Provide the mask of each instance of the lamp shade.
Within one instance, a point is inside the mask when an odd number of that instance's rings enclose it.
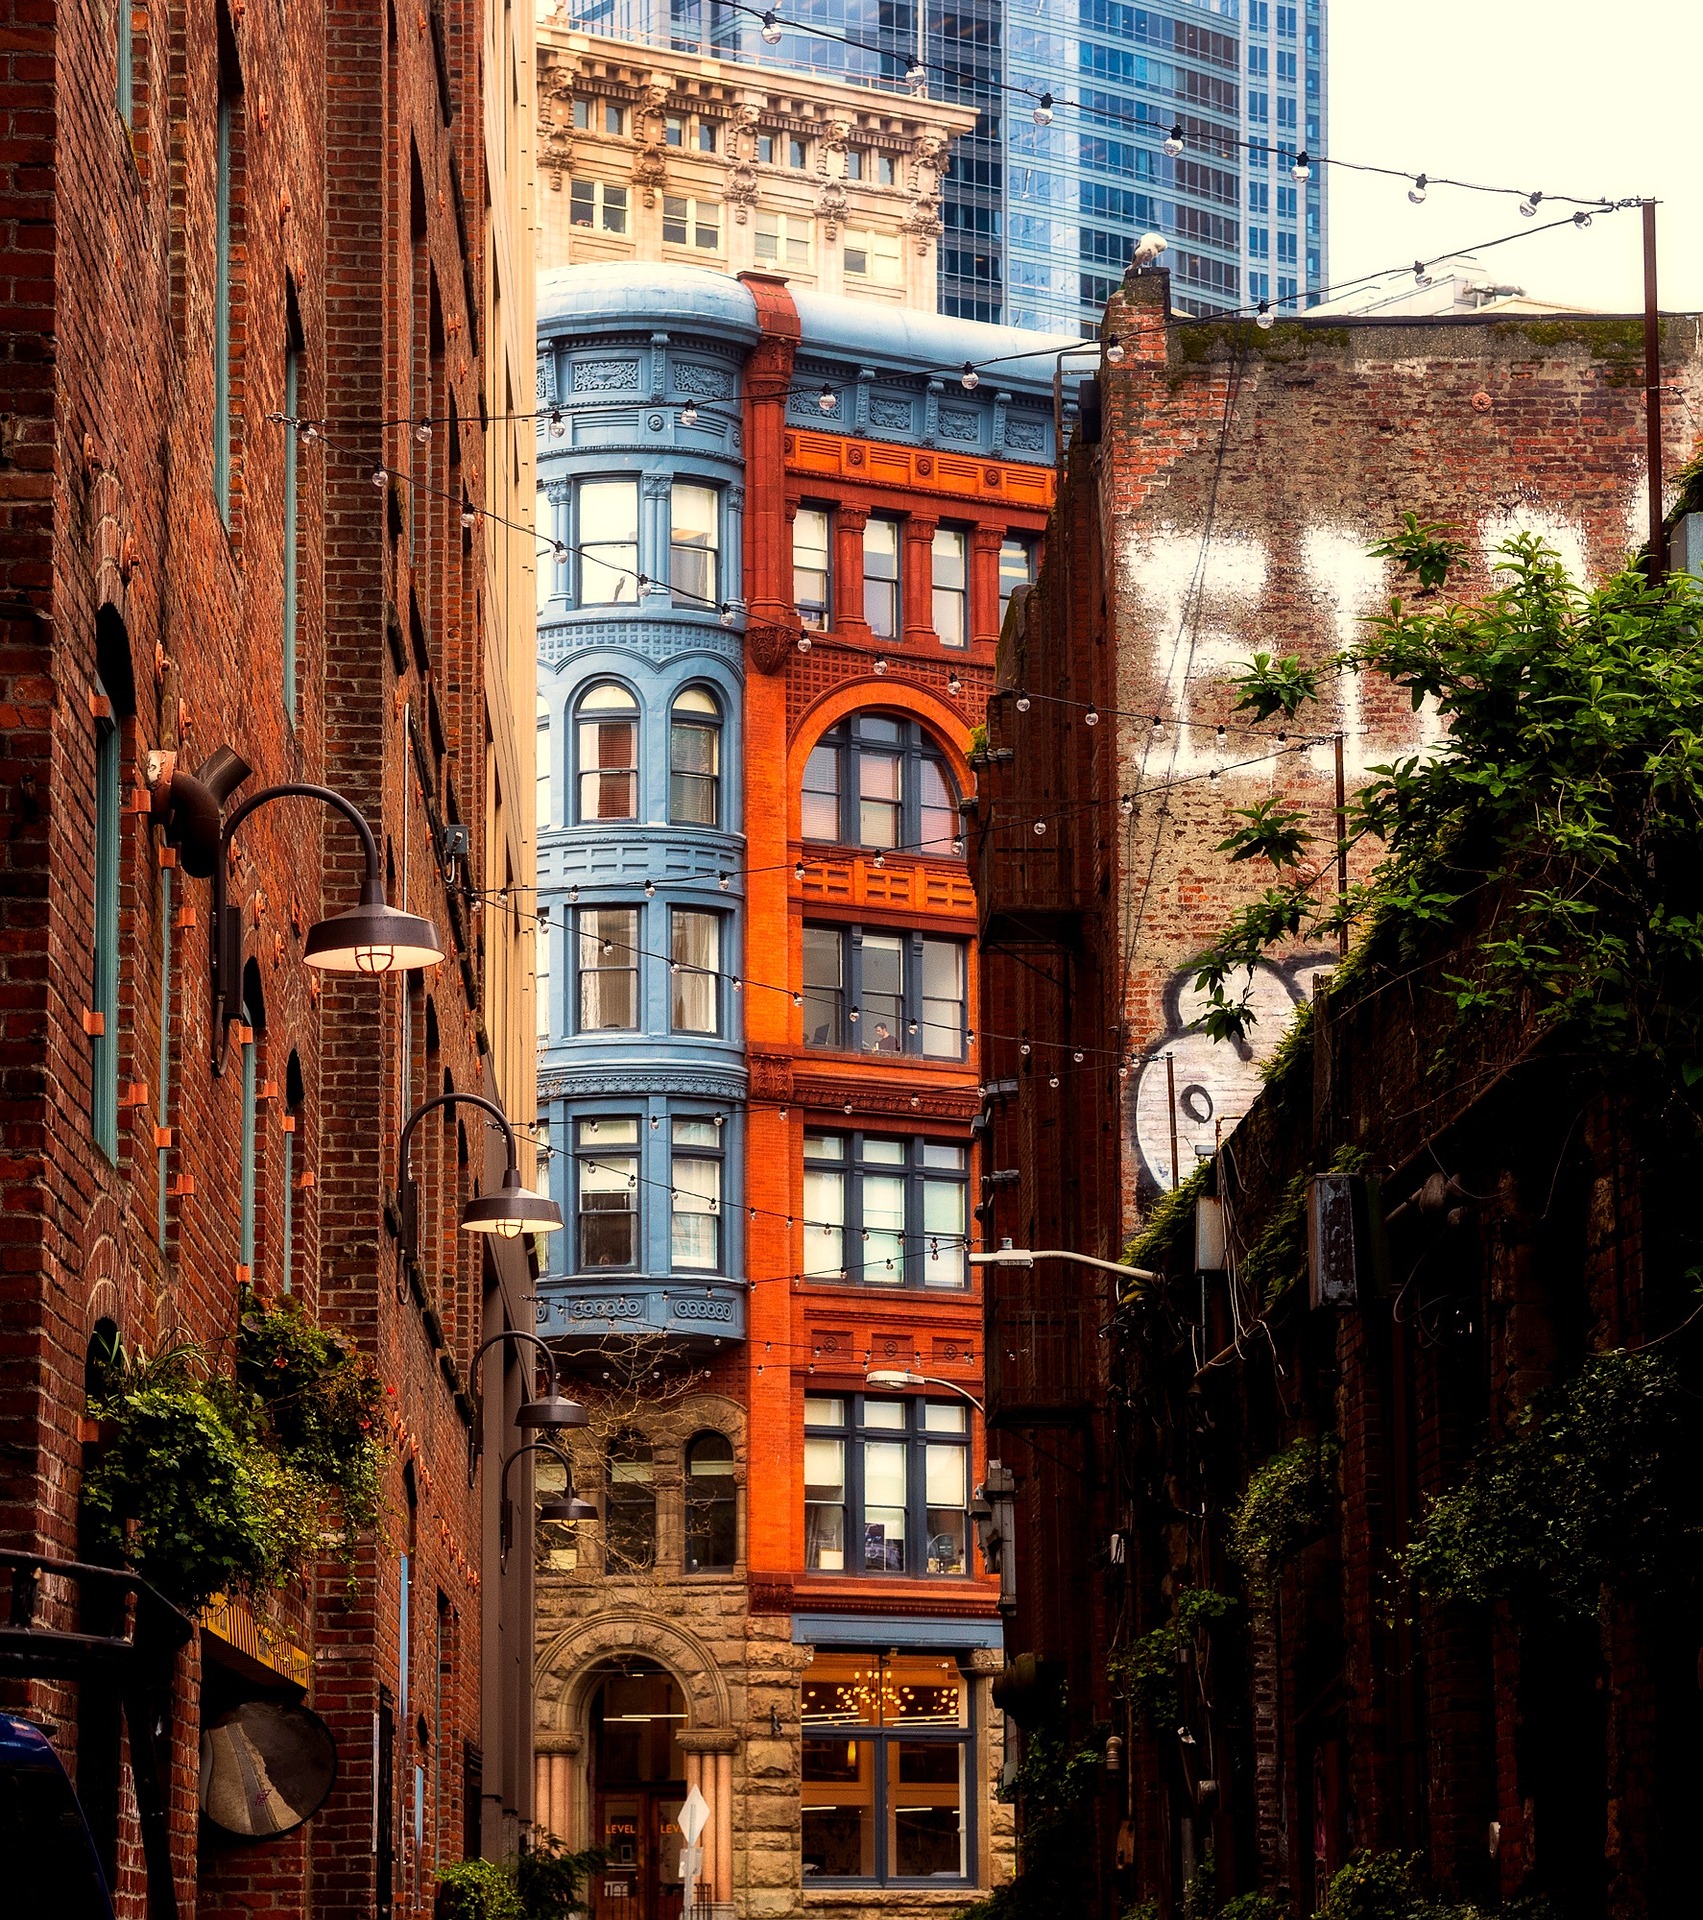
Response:
[[[528,1429],[552,1429],[585,1427],[588,1423],[588,1412],[582,1404],[565,1398],[553,1386],[546,1398],[524,1401],[515,1415],[515,1426]]]
[[[304,944],[303,961],[325,970],[376,975],[437,965],[445,956],[441,939],[431,921],[387,905],[376,883],[364,883],[361,905],[311,926]]]
[[[502,1184],[495,1193],[478,1196],[467,1202],[462,1211],[461,1226],[464,1231],[495,1234],[508,1239],[526,1233],[540,1234],[561,1230],[563,1222],[559,1208],[553,1199],[522,1186],[518,1169],[512,1165],[505,1170]]]
[[[538,1503],[537,1518],[546,1521],[570,1521],[580,1517],[573,1509],[584,1504],[566,1494],[558,1494],[547,1497]]]

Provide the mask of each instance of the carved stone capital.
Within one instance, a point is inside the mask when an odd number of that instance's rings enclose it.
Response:
[[[774,621],[751,621],[746,628],[747,656],[753,666],[765,675],[781,671],[796,647],[799,628]]]

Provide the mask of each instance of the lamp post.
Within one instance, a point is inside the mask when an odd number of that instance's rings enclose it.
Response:
[[[500,1540],[502,1553],[506,1557],[513,1544],[513,1506],[508,1489],[508,1472],[516,1461],[529,1454],[548,1453],[558,1459],[567,1471],[568,1481],[563,1493],[546,1498],[537,1508],[539,1517],[552,1521],[574,1522],[598,1519],[598,1510],[595,1504],[581,1498],[574,1492],[571,1459],[551,1441],[538,1441],[522,1446],[504,1458],[500,1481]]]
[[[956,1393],[985,1417],[985,1407],[982,1401],[960,1385],[950,1380],[913,1371],[894,1369],[874,1369],[865,1373],[865,1385],[886,1389],[899,1389],[927,1385],[937,1386]]]
[[[312,799],[343,814],[360,836],[365,864],[358,905],[311,926],[304,942],[303,961],[322,970],[377,975],[435,965],[445,957],[441,938],[430,921],[389,905],[385,898],[379,849],[373,830],[357,806],[335,790],[310,783],[290,782],[269,787],[241,801],[219,828],[212,873],[213,907],[210,933],[214,1071],[221,1070],[227,1031],[239,1003],[242,950],[242,910],[228,901],[228,848],[237,829],[259,807],[290,796]]]
[[[399,1138],[398,1214],[403,1224],[403,1242],[411,1252],[414,1244],[416,1184],[407,1175],[408,1147],[415,1128],[430,1111],[467,1104],[494,1118],[504,1133],[506,1165],[500,1189],[494,1194],[474,1196],[462,1209],[460,1224],[463,1231],[515,1238],[524,1233],[541,1234],[561,1230],[563,1223],[559,1208],[551,1198],[526,1187],[520,1178],[516,1132],[501,1107],[486,1097],[470,1093],[450,1092],[425,1101],[408,1116]]]
[[[511,1340],[527,1343],[543,1352],[550,1371],[550,1389],[544,1399],[530,1397],[522,1403],[515,1416],[515,1425],[523,1429],[546,1430],[582,1427],[588,1425],[588,1415],[584,1405],[562,1396],[554,1352],[537,1336],[518,1329],[506,1329],[487,1338],[475,1352],[469,1370],[469,1392],[478,1405],[478,1376],[484,1354],[492,1347]],[[476,1417],[473,1425],[472,1448],[475,1453],[480,1450],[482,1421]]]

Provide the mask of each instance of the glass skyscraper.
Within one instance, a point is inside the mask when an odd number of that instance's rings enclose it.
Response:
[[[1274,308],[1303,307],[1327,284],[1324,170],[1294,178],[1295,155],[1326,148],[1326,0],[926,0],[777,0],[771,42],[756,14],[710,1],[655,0],[574,0],[573,21],[594,31],[897,89],[920,58],[931,95],[977,107],[977,128],[955,144],[941,198],[940,307],[944,313],[1052,331],[1091,331],[1140,234],[1153,229],[1166,237],[1175,308],[1195,314],[1269,301]]]

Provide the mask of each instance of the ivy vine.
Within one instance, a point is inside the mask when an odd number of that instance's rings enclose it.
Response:
[[[1123,1692],[1137,1715],[1156,1731],[1175,1723],[1179,1709],[1177,1675],[1181,1661],[1194,1650],[1199,1630],[1229,1615],[1239,1603],[1232,1597],[1208,1588],[1192,1587],[1178,1593],[1169,1620],[1131,1641],[1125,1648],[1114,1651],[1109,1662],[1109,1677]]]
[[[1304,1546],[1328,1529],[1336,1498],[1335,1469],[1340,1450],[1335,1434],[1300,1437],[1255,1470],[1230,1520],[1229,1545],[1232,1554],[1253,1584],[1261,1587]]]
[[[245,1294],[232,1375],[217,1371],[206,1349],[183,1343],[154,1357],[119,1350],[105,1368],[88,1405],[101,1437],[83,1478],[83,1512],[92,1552],[134,1569],[174,1602],[193,1612],[219,1592],[261,1598],[300,1578],[318,1557],[327,1520],[342,1527],[346,1565],[351,1562],[357,1534],[380,1518],[378,1412],[382,1389],[370,1365],[341,1340],[315,1326],[294,1300],[270,1310]]]

